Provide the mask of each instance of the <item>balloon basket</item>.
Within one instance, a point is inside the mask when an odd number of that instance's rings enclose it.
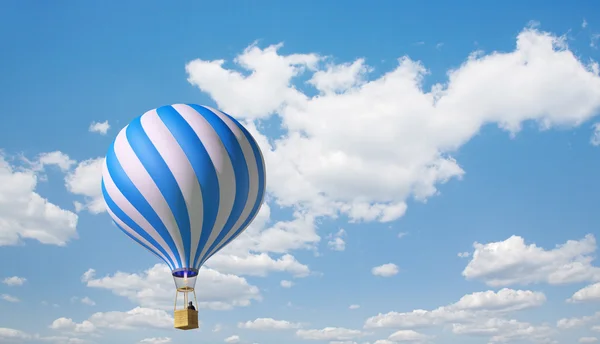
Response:
[[[195,329],[199,328],[198,321],[198,311],[186,309],[180,310],[175,310],[174,315],[174,328],[182,330],[188,330]]]
[[[183,287],[181,288],[177,288],[175,299],[174,318],[174,328],[182,330],[188,330],[195,329],[199,328],[198,311],[193,309],[186,309],[188,302],[188,294],[192,292],[194,299],[196,308],[198,306],[195,292],[194,288],[190,287]],[[177,301],[179,293],[183,294],[184,305],[183,309],[177,309]]]

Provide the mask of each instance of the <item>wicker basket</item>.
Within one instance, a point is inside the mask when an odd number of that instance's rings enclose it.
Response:
[[[185,330],[197,329],[199,327],[198,322],[198,311],[194,310],[186,309],[181,310],[175,310],[174,315],[174,327],[178,329]]]

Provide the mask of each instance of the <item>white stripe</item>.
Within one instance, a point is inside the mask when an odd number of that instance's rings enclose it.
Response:
[[[229,117],[218,110],[210,108],[208,108],[221,118],[235,135],[242,149],[245,160],[248,168],[249,178],[249,191],[247,200],[244,209],[235,224],[218,245],[206,256],[206,260],[213,254],[217,252],[240,228],[249,215],[256,202],[256,198],[258,194],[258,185],[259,183],[258,168],[252,147],[245,135],[240,129]]]
[[[236,188],[235,177],[232,164],[227,151],[221,139],[209,122],[200,114],[188,105],[182,104],[174,104],[173,107],[186,121],[194,131],[204,146],[216,170],[220,194],[220,199],[217,217],[213,227],[201,229],[210,231],[210,235],[199,256],[199,258],[194,267],[199,268],[198,262],[201,262],[208,249],[216,239],[221,232],[230,214],[234,204]]]
[[[143,196],[153,209],[166,227],[172,238],[178,251],[180,258],[183,265],[185,263],[183,246],[181,236],[177,228],[173,215],[167,203],[159,189],[154,182],[131,147],[126,137],[126,127],[117,135],[114,145],[114,150],[118,160],[122,167],[137,189]],[[177,266],[178,269],[184,266]]]
[[[113,201],[120,209],[122,211],[155,240],[168,255],[175,264],[176,260],[174,254],[160,234],[155,229],[129,201],[121,192],[115,184],[109,171],[105,159],[104,164],[104,170],[103,177],[105,188],[108,194]],[[160,251],[157,247],[157,252],[161,252]]]
[[[112,218],[121,228],[134,237],[152,249],[148,250],[160,258],[173,270],[173,268],[169,262],[160,251],[156,250],[156,248],[145,239],[136,232],[122,221],[107,207],[107,211]]]
[[[193,267],[193,258],[197,249],[197,243],[200,237],[199,232],[194,230],[199,224],[202,225],[203,213],[203,202],[197,177],[185,153],[171,132],[160,118],[155,110],[144,115],[141,119],[141,124],[152,143],[164,160],[175,179],[182,193],[185,200],[189,218],[191,232],[190,239],[190,251],[187,256],[191,259],[188,267]]]

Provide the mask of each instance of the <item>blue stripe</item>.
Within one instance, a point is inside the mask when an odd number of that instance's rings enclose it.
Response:
[[[190,267],[190,246],[191,240],[190,221],[185,200],[182,192],[173,174],[161,155],[147,135],[142,126],[140,116],[132,121],[126,130],[127,138],[133,150],[148,173],[162,194],[172,213],[179,229],[181,235],[183,246],[184,267]]]
[[[119,224],[113,221],[114,224],[123,232],[130,238],[132,239],[143,247],[147,248],[155,255],[160,259],[164,261],[164,259],[157,254],[157,253],[150,249],[144,244],[121,227]],[[168,267],[172,269],[172,267],[170,266]],[[167,265],[169,264],[167,261]]]
[[[107,153],[106,160],[107,168],[111,176],[114,183],[123,195],[150,224],[164,240],[171,250],[176,260],[175,268],[182,268],[182,263],[173,239],[165,226],[159,217],[144,197],[136,187],[123,169],[116,156],[114,149],[114,141]]]
[[[193,263],[190,267],[196,267],[196,262],[203,248],[206,244],[213,229],[219,209],[220,195],[217,172],[209,155],[202,142],[193,129],[181,115],[171,106],[166,106],[158,109],[157,112],[162,121],[171,132],[186,155],[194,171],[199,183],[203,201],[203,216],[202,229],[195,257],[190,257]]]
[[[166,262],[168,265],[173,266],[173,263],[169,256],[161,246],[146,232],[141,228],[128,216],[116,205],[106,190],[104,180],[102,180],[101,187],[103,196],[108,207],[113,213],[119,219],[138,234],[154,246],[156,249],[151,248],[124,229],[117,222],[113,220],[114,224],[133,240],[153,253],[162,260]],[[156,248],[167,257],[167,261],[157,253]]]
[[[255,203],[250,213],[247,218],[234,235],[233,235],[214,252],[208,252],[209,254],[201,263],[201,265],[221,249],[227,245],[243,232],[253,219],[260,209],[263,199],[265,190],[266,174],[264,166],[264,161],[259,147],[257,143],[248,131],[236,120],[230,115],[226,114],[238,127],[244,134],[250,144],[254,154],[255,162],[257,167],[258,181],[258,191],[256,199],[254,201]]]
[[[206,252],[206,256],[218,245],[231,230],[243,211],[248,197],[249,189],[249,175],[247,163],[241,147],[237,138],[224,121],[217,115],[207,108],[192,104],[190,106],[206,119],[216,132],[223,143],[233,166],[236,186],[235,198],[231,212],[222,230],[213,243]]]

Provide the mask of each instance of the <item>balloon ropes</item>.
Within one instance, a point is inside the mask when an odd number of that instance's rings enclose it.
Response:
[[[242,125],[230,115],[209,107],[191,104],[176,104],[151,110],[136,118],[121,130],[108,150],[103,168],[101,188],[108,212],[117,227],[132,239],[160,258],[170,267],[175,283],[175,327],[184,330],[198,328],[198,313],[192,302],[187,300],[192,292],[196,306],[195,282],[201,266],[212,256],[241,234],[257,215],[264,198],[266,179],[264,158],[256,141]],[[177,301],[179,293],[183,293],[184,309],[178,309]]]

